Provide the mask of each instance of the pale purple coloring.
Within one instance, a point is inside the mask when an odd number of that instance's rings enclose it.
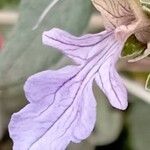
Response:
[[[116,10],[118,16],[109,17],[114,20],[114,23],[111,19],[107,27],[109,29],[97,34],[90,34],[80,37],[76,37],[64,31],[55,28],[49,31],[43,32],[43,43],[46,45],[51,46],[56,48],[69,57],[75,62],[75,65],[65,67],[58,70],[49,70],[38,73],[28,78],[25,84],[24,89],[26,97],[29,102],[30,103],[20,111],[12,116],[9,126],[10,137],[13,139],[14,144],[13,149],[16,150],[64,150],[70,142],[78,143],[88,137],[94,129],[96,118],[96,100],[95,100],[92,88],[93,83],[95,80],[99,87],[107,97],[111,105],[116,108],[124,110],[126,109],[128,104],[127,99],[127,92],[119,75],[116,70],[116,63],[120,55],[122,49],[127,38],[123,36],[123,39],[117,40],[115,34],[115,28],[123,24],[128,23],[133,19],[133,14],[124,0],[122,4],[117,0],[116,3],[120,3]],[[113,9],[108,13],[105,9],[102,13],[103,16],[113,14]],[[103,5],[110,6],[109,0],[107,5],[104,3]]]
[[[68,145],[70,141],[77,143],[88,137],[94,128],[96,117],[96,103],[92,89],[93,80],[95,80],[97,84],[106,95],[112,106],[121,109],[126,109],[127,105],[127,92],[116,70],[115,66],[123,46],[123,42],[118,41],[115,39],[113,31],[111,32],[104,31],[98,34],[92,35],[88,35],[78,38],[71,35],[59,29],[53,29],[47,32],[44,32],[43,37],[43,43],[57,48],[75,61],[79,65],[69,66],[56,71],[48,70],[31,76],[26,82],[24,88],[27,99],[30,103],[19,112],[13,115],[9,126],[11,136],[15,142],[14,145],[14,150],[21,150],[22,146],[26,150],[41,150],[42,146],[46,150],[63,150]]]

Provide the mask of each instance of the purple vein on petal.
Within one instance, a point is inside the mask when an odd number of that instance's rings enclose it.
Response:
[[[89,136],[92,131],[94,127],[96,116],[96,104],[95,99],[93,95],[92,88],[92,84],[95,77],[96,82],[97,80],[96,76],[98,73],[102,80],[102,86],[98,84],[104,92],[109,90],[105,85],[105,80],[107,80],[107,77],[112,78],[108,69],[114,72],[115,67],[114,67],[120,53],[123,44],[115,40],[113,32],[108,32],[104,31],[104,32],[95,35],[89,35],[85,37],[78,38],[74,37],[71,38],[72,41],[70,45],[70,49],[73,47],[78,47],[76,51],[81,50],[80,57],[85,57],[84,63],[81,63],[80,66],[69,66],[59,70],[55,71],[51,71],[51,70],[39,73],[30,77],[27,81],[24,88],[27,98],[30,103],[23,109],[19,112],[13,115],[9,127],[10,134],[14,142],[14,149],[18,150],[17,147],[23,146],[28,149],[37,150],[46,145],[48,149],[54,150],[58,144],[58,142],[63,141],[59,148],[64,150],[70,141],[75,142],[79,142]],[[67,45],[62,49],[61,43],[62,37],[58,35],[63,32],[65,37],[64,39],[69,39],[71,35],[61,30],[57,30],[57,37],[56,39],[56,34],[52,34],[51,38],[46,39],[45,44],[53,46],[60,49],[69,56],[70,51],[67,51],[67,47],[69,43],[64,40],[62,44]],[[113,106],[122,109],[126,106],[119,106],[123,103],[119,104],[115,102],[114,106],[111,99],[111,95],[109,95],[108,98]],[[113,90],[116,83],[110,79],[107,81],[109,85],[111,85]],[[104,64],[112,65],[112,67],[107,67],[106,70],[100,70],[106,65]],[[83,44],[87,40],[86,38],[93,40],[91,43]],[[27,138],[29,133],[33,135],[30,139]],[[48,34],[54,33],[54,29],[48,32]],[[74,56],[80,55],[74,51],[73,51]],[[82,120],[86,119],[87,123]],[[111,94],[115,94],[115,90]],[[36,106],[38,110],[34,110]],[[85,94],[88,89],[89,92]],[[38,104],[42,106],[39,108]],[[65,143],[63,140],[67,139]],[[32,130],[28,127],[31,126]],[[53,43],[55,39],[56,43]],[[118,77],[117,79],[116,79],[118,84]],[[116,97],[119,95],[116,93]],[[78,39],[82,39],[81,41]],[[106,75],[106,79],[104,78]]]
[[[97,34],[94,36],[91,34],[85,36],[73,38],[71,37],[73,36],[59,29],[53,29],[50,31],[44,32],[43,37],[43,43],[47,45],[52,46],[56,48],[57,48],[64,53],[69,57],[75,61],[76,63],[80,64],[85,63],[85,61],[91,57],[92,51],[95,55],[95,52],[93,52],[93,49],[98,51],[96,52],[99,53],[99,50],[95,48],[96,45],[98,49],[97,43],[98,44],[101,43],[105,41],[106,43],[105,39],[113,33],[111,32],[107,32],[105,31],[101,33]],[[65,41],[69,39],[70,41],[67,42]],[[88,42],[87,40],[88,37]],[[62,35],[63,33],[63,37]]]

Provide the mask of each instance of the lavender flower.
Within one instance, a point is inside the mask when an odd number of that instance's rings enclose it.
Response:
[[[20,111],[12,116],[9,126],[10,135],[14,142],[13,150],[40,150],[44,148],[44,150],[64,150],[71,141],[77,143],[78,143],[89,136],[93,130],[96,119],[96,102],[93,94],[92,87],[93,81],[95,80],[97,84],[106,95],[111,105],[116,108],[124,110],[126,109],[128,104],[127,99],[127,92],[120,77],[117,72],[115,66],[125,42],[130,35],[138,31],[139,35],[142,31],[142,27],[146,27],[150,25],[144,20],[147,23],[141,25],[138,18],[135,14],[128,1],[122,0],[93,0],[93,3],[98,10],[101,11],[104,21],[106,30],[97,34],[90,34],[80,37],[75,37],[66,32],[56,28],[43,33],[43,44],[57,48],[63,53],[72,59],[77,65],[68,66],[55,71],[49,70],[41,72],[29,77],[24,86],[25,94],[29,102],[29,104]],[[134,7],[139,7],[133,0],[132,5],[134,2]],[[144,14],[140,11],[141,14]]]

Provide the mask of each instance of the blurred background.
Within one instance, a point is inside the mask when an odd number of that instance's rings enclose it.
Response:
[[[43,31],[51,29],[53,27],[58,27],[76,35],[81,35],[87,33],[94,33],[102,31],[104,29],[102,19],[100,13],[95,10],[89,0],[61,0],[48,11],[44,18],[40,19],[41,14],[43,13],[53,0],[0,0],[0,150],[12,150],[12,142],[9,137],[7,127],[12,113],[18,111],[27,103],[23,91],[23,85],[26,79],[31,75],[35,73],[49,68],[53,69],[62,67],[71,62],[69,59],[63,56],[52,48],[48,48],[42,45],[41,39],[41,35]],[[139,54],[145,49],[146,45],[141,43],[133,36],[131,36],[126,43],[123,51],[122,52],[122,58],[118,63],[118,69],[129,92],[129,108],[125,111],[120,111],[111,107],[106,98],[96,85],[93,88],[98,104],[97,109],[97,122],[94,130],[91,136],[80,144],[70,144],[67,150],[150,150],[150,92],[145,91],[144,87],[146,79],[150,71],[150,59],[146,58],[138,62],[132,63],[127,62],[129,56]]]

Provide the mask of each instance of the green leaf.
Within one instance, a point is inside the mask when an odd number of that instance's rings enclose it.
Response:
[[[150,91],[150,74],[149,74],[146,81],[145,88],[146,90]]]
[[[150,142],[150,116],[149,118],[150,110],[150,105],[147,104],[142,101],[140,101],[136,99],[133,103],[131,107],[132,107],[129,113],[128,122],[129,139],[131,146],[132,150],[149,150]]]
[[[127,57],[134,56],[134,57],[139,55],[140,54],[146,49],[146,45],[138,41],[136,37],[133,35],[129,37],[125,44],[121,54],[122,57]]]

